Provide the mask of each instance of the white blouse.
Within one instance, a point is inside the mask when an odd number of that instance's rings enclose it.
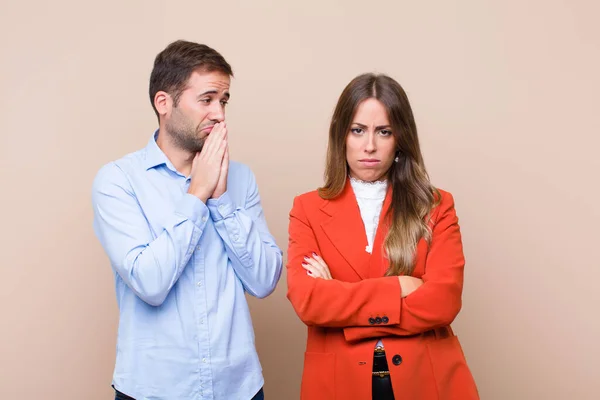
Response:
[[[365,249],[365,252],[372,253],[373,244],[379,221],[380,214],[387,191],[388,181],[365,182],[354,178],[350,178],[351,185],[355,194],[359,206],[360,212],[365,228],[368,244]]]

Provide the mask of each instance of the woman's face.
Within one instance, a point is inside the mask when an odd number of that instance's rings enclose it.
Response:
[[[391,128],[386,110],[382,103],[374,98],[370,98],[359,104],[346,139],[346,157],[350,170],[350,176],[357,179],[370,182],[383,179],[394,161],[396,150],[396,141]]]

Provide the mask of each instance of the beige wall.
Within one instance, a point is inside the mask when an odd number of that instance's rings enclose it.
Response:
[[[236,71],[228,117],[233,158],[250,164],[257,176],[270,228],[284,251],[287,245],[287,217],[294,195],[316,188],[321,182],[328,120],[340,90],[356,74],[372,70],[389,73],[405,86],[414,107],[427,164],[434,184],[454,193],[463,231],[467,260],[464,306],[455,326],[484,399],[594,399],[599,395],[600,280],[599,242],[599,151],[600,29],[595,22],[600,11],[597,1],[340,1],[114,1],[0,1],[0,177],[2,184],[0,215],[1,270],[0,389],[1,399],[109,399],[118,313],[109,264],[93,234],[89,186],[99,166],[143,146],[156,124],[146,93],[153,56],[177,37],[207,43],[222,52]],[[285,274],[276,292],[267,300],[250,301],[269,399],[298,399],[305,331],[286,299]]]

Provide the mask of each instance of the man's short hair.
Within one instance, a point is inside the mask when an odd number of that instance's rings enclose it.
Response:
[[[154,104],[154,98],[157,92],[163,91],[169,94],[173,97],[174,105],[177,106],[181,94],[185,89],[188,79],[194,71],[207,72],[212,72],[216,71],[221,72],[230,76],[234,76],[231,67],[220,53],[206,45],[182,40],[178,40],[170,44],[156,56],[150,78],[149,90],[150,100],[157,117],[160,116]]]

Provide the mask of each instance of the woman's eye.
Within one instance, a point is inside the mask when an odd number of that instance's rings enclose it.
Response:
[[[351,131],[354,135],[355,134],[359,135],[363,133],[363,130],[360,128],[352,128]]]
[[[392,131],[388,130],[384,130],[380,131],[380,133],[382,136],[388,136],[392,135]]]

